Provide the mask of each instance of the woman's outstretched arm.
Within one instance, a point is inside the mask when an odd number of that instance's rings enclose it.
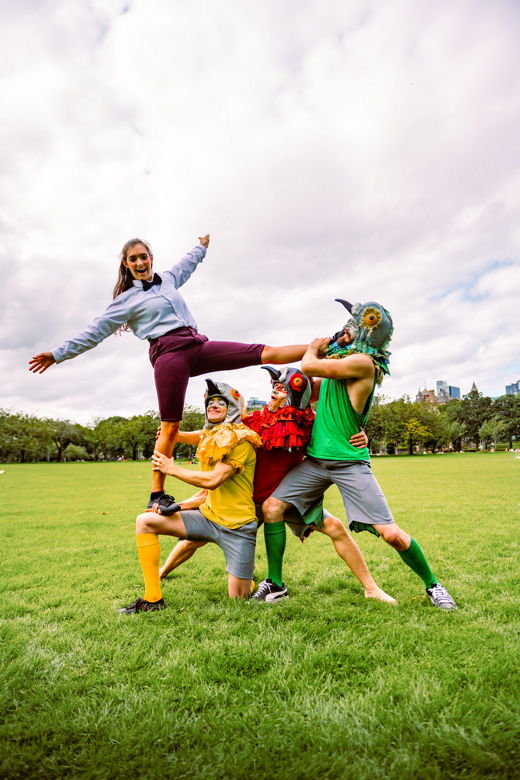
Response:
[[[43,352],[33,357],[29,362],[29,370],[35,373],[42,373],[48,369],[52,365],[56,362],[52,352]]]

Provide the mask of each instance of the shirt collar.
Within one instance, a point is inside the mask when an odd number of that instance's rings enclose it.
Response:
[[[143,289],[143,284],[141,280],[139,280],[133,279],[132,282],[133,286],[138,288],[139,289]],[[162,279],[158,273],[157,276]],[[154,277],[156,273],[157,272],[154,272]]]

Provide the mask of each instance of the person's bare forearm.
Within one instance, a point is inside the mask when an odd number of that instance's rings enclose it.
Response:
[[[355,353],[338,359],[326,360],[327,349],[330,339],[326,338],[317,338],[311,343],[302,360],[302,371],[306,376],[334,379],[362,379],[374,374],[373,360],[367,355],[362,353]]]
[[[236,469],[228,464],[218,462],[212,471],[193,471],[179,467],[169,458],[160,452],[156,450],[152,457],[152,469],[156,472],[175,477],[186,483],[202,489],[214,490],[235,474]]]
[[[178,430],[176,438],[176,443],[182,443],[191,445],[195,446],[199,444],[202,433],[202,431],[184,431]]]
[[[215,479],[213,472],[191,471],[177,466],[172,463],[167,472],[167,474],[193,486],[204,489],[213,489],[219,485],[215,485]]]
[[[328,376],[327,369],[327,362],[320,358],[315,350],[308,349],[302,359],[301,366],[302,372],[307,376],[323,378]]]
[[[179,502],[179,504],[181,511],[186,510],[193,510],[198,508],[207,499],[208,491],[206,490],[201,490],[189,498],[183,501]]]

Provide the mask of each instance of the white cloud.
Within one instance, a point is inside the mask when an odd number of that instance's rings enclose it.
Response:
[[[396,325],[390,378],[383,392],[396,396],[443,378],[466,393],[474,380],[482,391],[495,396],[520,375],[520,337],[513,321],[519,286],[518,222],[520,153],[517,142],[520,9],[513,0],[426,4],[403,0],[376,3],[266,2],[262,3],[156,0],[33,3],[27,0],[4,8],[2,21],[8,65],[0,79],[0,98],[8,110],[0,128],[0,231],[2,404],[85,420],[94,415],[135,414],[157,405],[145,345],[130,337],[110,339],[96,350],[39,376],[30,375],[25,366],[31,354],[54,347],[86,325],[110,300],[122,244],[136,234],[151,240],[158,268],[170,266],[208,230],[213,235],[208,258],[183,290],[201,330],[216,339],[288,343],[334,332],[345,318],[334,298],[381,300],[391,311]],[[265,372],[251,368],[230,376],[244,393],[265,396]],[[204,381],[192,381],[187,400],[198,403]]]

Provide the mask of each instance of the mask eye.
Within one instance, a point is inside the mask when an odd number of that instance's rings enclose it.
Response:
[[[234,398],[238,400],[240,397],[240,393],[235,389],[231,389],[231,394]]]
[[[291,387],[296,390],[301,390],[305,385],[306,384],[304,378],[298,375],[296,375],[291,378],[290,383]]]
[[[363,326],[368,329],[372,329],[378,326],[382,319],[381,312],[372,307],[370,307],[363,312],[361,320]]]

